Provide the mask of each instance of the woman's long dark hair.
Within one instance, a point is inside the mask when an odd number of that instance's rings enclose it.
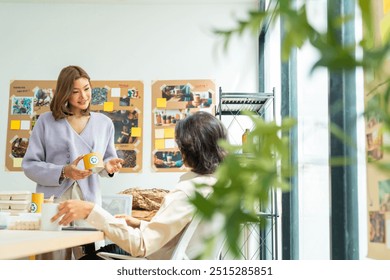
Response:
[[[89,82],[91,87],[92,87],[89,76],[85,70],[78,66],[71,65],[66,67],[62,69],[58,77],[57,81],[56,88],[53,99],[50,104],[50,108],[54,117],[56,120],[61,119],[73,114],[70,110],[68,106],[68,100],[73,91],[74,81],[80,78],[86,78]],[[90,104],[87,109],[81,112],[84,115],[89,115],[90,109]]]
[[[218,144],[218,140],[227,139],[227,131],[223,124],[215,117],[209,113],[203,111],[199,111],[178,122],[175,129],[175,140],[181,152],[185,164],[192,169],[193,172],[200,174],[213,174],[225,156],[226,152]]]

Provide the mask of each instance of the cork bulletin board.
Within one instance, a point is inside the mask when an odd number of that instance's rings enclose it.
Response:
[[[180,120],[193,113],[200,110],[207,111],[215,116],[215,83],[211,80],[159,80],[152,82],[152,159],[152,169],[157,172],[180,172],[188,170],[183,163],[182,156],[175,142],[175,126]]]
[[[378,162],[390,162],[390,155],[383,152],[384,143],[386,146],[390,145],[389,136],[384,133],[383,129],[382,120],[378,113],[373,112],[366,115],[366,148],[367,170],[367,209],[368,213],[367,217],[368,231],[368,257],[375,259],[390,259],[390,174],[381,171],[374,165]],[[375,34],[375,44],[380,46],[384,42],[390,39],[390,0],[383,0],[381,1],[372,1],[373,14]],[[379,69],[374,73],[365,73],[365,99],[366,107],[375,101],[376,96],[384,91],[389,84],[383,82],[387,80],[390,74],[390,60],[388,59],[385,64],[383,69]]]
[[[123,158],[125,162],[121,171],[123,173],[139,173],[142,169],[142,154],[143,138],[142,136],[143,118],[144,87],[142,81],[91,81],[92,89],[91,111],[99,112],[104,114],[112,120],[115,128],[115,137],[114,139],[118,157]],[[22,171],[21,164],[28,145],[29,138],[32,130],[39,115],[50,110],[49,105],[55,93],[56,81],[15,80],[10,82],[10,90],[9,107],[5,165],[7,171]]]

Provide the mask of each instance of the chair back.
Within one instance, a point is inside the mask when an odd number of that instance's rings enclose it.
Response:
[[[201,219],[197,216],[195,216],[191,221],[191,222],[187,224],[182,235],[181,235],[171,257],[172,260],[185,260],[189,259],[186,253],[186,251],[190,242],[200,223]]]
[[[171,257],[172,260],[187,260],[195,257],[190,254],[195,252],[192,252],[190,247],[195,248],[198,253],[202,253],[202,249],[206,249],[203,246],[205,242],[204,238],[214,236],[219,229],[215,227],[216,223],[215,221],[211,222],[203,220],[199,215],[195,215],[193,219],[187,225],[184,229],[182,234],[179,239]],[[223,245],[225,242],[225,238],[217,234],[215,241],[212,252],[205,257],[209,259],[220,259]]]

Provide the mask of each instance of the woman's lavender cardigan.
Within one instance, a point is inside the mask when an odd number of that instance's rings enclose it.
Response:
[[[61,196],[75,181],[67,178],[59,185],[59,180],[63,166],[72,162],[79,156],[91,152],[100,152],[103,156],[104,162],[113,158],[117,158],[114,142],[114,126],[112,120],[103,114],[92,112],[89,120],[83,131],[79,134],[73,129],[66,119],[55,120],[51,112],[41,114],[33,129],[29,142],[27,150],[22,162],[22,167],[25,174],[28,178],[37,183],[36,191],[45,193],[45,199],[53,195],[57,198]],[[93,174],[85,179],[77,181],[81,189],[85,200],[95,202],[101,200],[95,196],[100,193],[98,174]],[[79,162],[78,168],[84,169],[83,160]],[[107,172],[104,170],[99,173],[102,176],[107,176]]]

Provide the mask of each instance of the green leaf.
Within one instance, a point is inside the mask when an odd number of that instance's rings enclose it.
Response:
[[[374,43],[374,24],[372,18],[372,6],[371,1],[363,0],[358,0],[358,5],[359,5],[362,18],[363,26],[364,38],[364,44],[361,45],[365,47],[365,48],[369,48],[373,47]]]
[[[332,134],[342,142],[356,149],[357,149],[357,147],[355,141],[348,135],[338,126],[334,123],[330,123],[329,125],[329,129]]]
[[[339,157],[333,156],[334,157],[330,158],[329,162],[331,166],[345,166],[353,164],[354,164],[358,161],[355,159],[343,157]]]

